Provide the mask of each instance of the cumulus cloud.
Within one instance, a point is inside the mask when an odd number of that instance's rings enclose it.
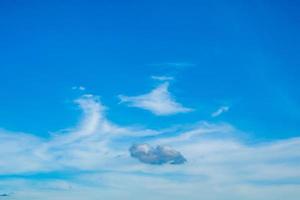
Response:
[[[169,91],[169,83],[167,82],[160,85],[149,93],[137,96],[133,96],[131,97],[129,96],[119,95],[119,97],[122,103],[127,103],[129,106],[141,108],[149,111],[155,114],[156,115],[171,115],[179,113],[185,113],[190,112],[193,110],[191,109],[183,106],[175,100],[172,96]]]
[[[140,161],[147,164],[154,164],[159,165],[168,163],[171,164],[182,164],[187,161],[186,160],[181,154],[181,153],[175,150],[168,146],[164,146],[160,145],[155,148],[151,146],[148,144],[135,144],[134,146],[133,144],[129,150],[132,157],[136,158]]]
[[[229,107],[227,106],[223,106],[221,107],[216,111],[211,114],[212,117],[217,117],[223,114],[224,113],[229,111]]]

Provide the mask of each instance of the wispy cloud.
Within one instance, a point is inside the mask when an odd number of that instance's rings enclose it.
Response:
[[[168,76],[151,76],[152,79],[160,81],[169,81],[174,80],[174,77]]]
[[[166,67],[173,68],[183,68],[196,66],[196,64],[187,62],[166,62],[162,63],[158,63],[150,64],[152,66]]]
[[[228,112],[230,108],[227,106],[223,106],[221,107],[210,115],[213,117],[217,117],[221,115],[226,112]]]
[[[149,199],[154,198],[153,194],[158,194],[156,199],[182,199],[187,198],[193,200],[199,199],[199,192],[206,200],[219,199],[247,199],[251,200],[278,199],[285,197],[292,200],[296,200],[300,194],[300,161],[300,138],[293,138],[255,144],[250,144],[242,140],[239,136],[241,132],[229,124],[223,123],[219,124],[204,122],[180,128],[172,133],[162,134],[160,130],[137,129],[130,127],[122,127],[110,121],[106,116],[106,109],[97,96],[91,95],[84,95],[75,101],[83,111],[84,115],[81,123],[74,128],[58,132],[48,139],[42,139],[31,134],[10,132],[4,130],[0,130],[0,176],[7,176],[11,175],[13,179],[0,179],[1,193],[14,192],[11,196],[15,199],[69,199],[78,200],[83,198],[96,199],[101,195],[107,199],[140,199],[141,195]],[[63,172],[72,173],[72,178],[59,177],[55,180],[44,180],[42,185],[40,178],[35,180],[27,179],[23,175],[44,173]],[[187,162],[183,165],[147,165],[155,163],[162,163],[183,162],[183,155]],[[135,157],[146,164],[136,162],[131,156]],[[131,155],[127,152],[131,145]]]
[[[77,90],[84,91],[87,89],[83,86],[74,86],[73,85],[72,90]]]
[[[191,108],[187,108],[183,106],[175,100],[172,96],[169,91],[169,84],[170,83],[166,82],[160,85],[149,93],[137,96],[129,96],[119,95],[119,97],[122,103],[127,103],[129,106],[134,107],[141,108],[150,111],[156,115],[171,115],[179,113],[185,113],[190,112],[193,110]]]

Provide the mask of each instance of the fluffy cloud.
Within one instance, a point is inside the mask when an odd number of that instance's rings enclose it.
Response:
[[[169,88],[169,84],[170,83],[166,82],[160,85],[149,93],[143,95],[130,97],[130,96],[119,95],[121,102],[126,103],[130,106],[144,109],[150,111],[156,115],[170,115],[180,113],[192,112],[192,109],[184,107],[173,98],[170,93],[168,89]]]
[[[135,144],[129,149],[131,156],[140,160],[141,162],[149,164],[154,164],[159,165],[167,163],[174,164],[182,164],[187,161],[186,160],[181,154],[181,153],[175,150],[168,146],[164,146],[160,145],[155,148],[152,147],[148,144]]]

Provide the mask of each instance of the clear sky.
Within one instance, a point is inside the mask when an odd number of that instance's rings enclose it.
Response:
[[[296,200],[300,195],[300,89],[300,5],[299,1],[269,0],[202,0],[154,0],[150,1],[136,0],[104,0],[100,1],[86,0],[26,0],[2,0],[0,4],[0,153],[0,199],[92,199],[100,195],[109,199],[231,199],[281,199],[288,192],[290,200]]]

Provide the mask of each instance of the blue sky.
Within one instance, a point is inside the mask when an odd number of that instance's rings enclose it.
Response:
[[[220,0],[200,1],[78,1],[0,1],[0,92],[0,155],[9,160],[0,161],[0,194],[10,193],[9,198],[53,198],[62,195],[62,199],[74,198],[78,192],[83,195],[106,195],[110,199],[119,199],[123,195],[132,199],[159,191],[159,198],[196,198],[200,195],[170,194],[163,188],[178,190],[180,180],[186,180],[182,188],[192,193],[198,190],[193,185],[202,188],[205,199],[259,199],[265,196],[275,199],[288,191],[294,200],[299,193],[300,171],[299,161],[300,99],[299,85],[300,67],[300,37],[299,14],[300,4],[296,1],[224,1]],[[130,187],[120,187],[126,180],[159,186],[146,189],[134,184]],[[271,173],[277,170],[287,170],[278,177]],[[24,163],[24,167],[16,167],[16,161]],[[269,189],[278,189],[277,194],[270,194]],[[234,173],[229,167],[236,164],[237,169]],[[187,160],[175,166],[171,162]],[[204,191],[217,192],[215,197]],[[39,182],[45,183],[45,188],[39,188]],[[129,192],[138,193],[136,197],[129,196]],[[231,190],[242,191],[234,195]],[[205,185],[215,186],[208,190]],[[219,158],[223,153],[226,160]],[[235,150],[242,152],[236,156]],[[197,165],[205,165],[197,170]],[[271,152],[279,153],[275,157]]]

